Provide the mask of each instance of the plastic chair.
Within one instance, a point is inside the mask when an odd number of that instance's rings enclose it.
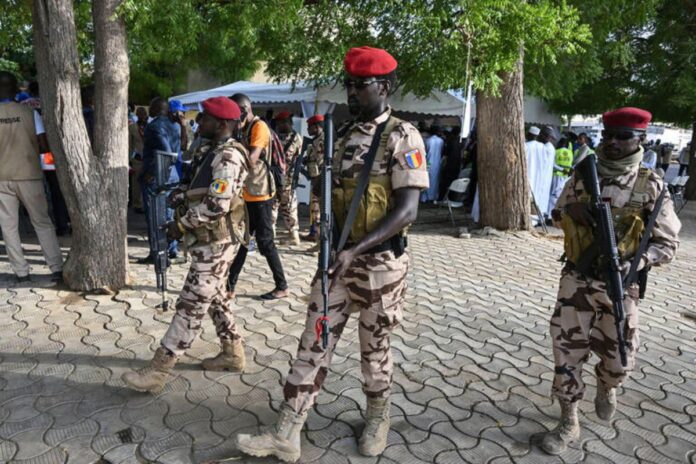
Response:
[[[461,208],[464,204],[464,199],[470,180],[469,178],[461,178],[453,181],[450,185],[448,189],[446,202],[448,207],[450,217],[454,227],[457,228],[453,215],[452,208]],[[457,199],[452,200],[452,196]]]
[[[682,176],[676,177],[671,180],[668,185],[668,189],[672,197],[674,203],[675,209],[678,215],[685,205],[686,205],[687,201],[684,196],[685,189],[689,178],[688,174],[687,176]]]

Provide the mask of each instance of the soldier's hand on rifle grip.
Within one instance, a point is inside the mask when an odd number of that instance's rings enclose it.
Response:
[[[572,203],[565,206],[565,213],[569,215],[575,222],[581,225],[589,227],[596,227],[596,223],[590,209],[590,205],[588,203],[580,202]]]
[[[351,249],[340,251],[340,253],[336,257],[331,267],[329,268],[328,273],[330,277],[329,292],[333,289],[335,283],[341,278],[342,278],[348,268],[354,260],[355,256],[351,250]]]
[[[181,227],[177,221],[173,221],[165,224],[162,229],[166,230],[167,239],[171,241],[174,240],[179,240],[183,235],[183,231]]]

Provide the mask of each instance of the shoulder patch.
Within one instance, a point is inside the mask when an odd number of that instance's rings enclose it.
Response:
[[[423,154],[418,149],[414,149],[404,154],[404,158],[408,167],[412,169],[416,169],[420,168],[423,163]]]
[[[211,191],[217,194],[221,194],[225,193],[229,185],[228,181],[224,179],[215,179],[211,184]]]

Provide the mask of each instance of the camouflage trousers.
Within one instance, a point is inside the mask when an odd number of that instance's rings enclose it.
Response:
[[[555,373],[552,393],[563,401],[573,402],[583,398],[585,387],[582,377],[583,364],[588,361],[593,351],[601,360],[594,366],[598,381],[610,388],[617,387],[625,380],[635,363],[635,354],[639,345],[638,320],[638,289],[636,285],[632,286],[624,300],[626,319],[623,330],[624,338],[626,342],[627,366],[623,367],[620,360],[611,299],[608,295],[604,281],[587,278],[573,270],[564,269],[560,281],[557,301],[550,325],[555,365]]]
[[[288,185],[277,195],[273,204],[272,217],[274,226],[276,225],[279,213],[283,218],[287,232],[299,231],[298,208],[298,204],[295,191]]]
[[[321,209],[320,198],[313,193],[311,193],[310,200],[310,224],[314,224],[318,226],[320,222]]]
[[[406,253],[396,259],[392,251],[362,255],[356,259],[340,281],[336,282],[329,297],[329,320],[330,334],[327,349],[323,349],[315,331],[316,323],[322,315],[321,279],[315,277],[312,287],[305,328],[300,338],[297,357],[293,362],[284,387],[284,400],[296,413],[303,413],[311,408],[326,377],[333,352],[351,313],[359,312],[358,332],[361,352],[361,367],[364,381],[363,390],[368,397],[380,397],[388,395],[391,389],[393,370],[393,360],[390,343],[390,333],[403,319],[403,302],[406,289],[406,277],[410,261]]]
[[[239,243],[224,242],[192,247],[189,251],[192,258],[192,263],[181,292],[175,306],[176,312],[168,329],[161,341],[161,345],[176,355],[181,356],[191,345],[201,331],[202,320],[206,312],[210,315],[215,326],[217,335],[222,339],[236,340],[241,338],[235,323],[226,289],[227,275],[231,264],[239,248]]]

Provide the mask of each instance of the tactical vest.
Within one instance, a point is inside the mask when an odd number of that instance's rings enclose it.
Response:
[[[572,149],[568,148],[560,148],[556,150],[555,165],[564,169],[558,171],[555,167],[553,172],[554,176],[563,177],[569,176],[573,163],[574,158]]]
[[[370,172],[367,186],[358,206],[356,216],[352,225],[348,243],[357,243],[366,235],[376,229],[378,225],[392,208],[392,194],[391,177],[389,173],[382,175],[375,175]],[[332,210],[339,230],[343,229],[359,179],[359,177],[339,177],[339,185],[332,188]],[[395,117],[390,116],[381,135],[373,166],[378,165],[384,161],[388,139],[393,130],[404,121]],[[339,140],[335,158],[339,167],[346,149],[348,138],[347,136]],[[406,228],[401,233],[402,237],[406,235]]]
[[[621,208],[611,208],[618,250],[622,262],[631,259],[637,251],[645,225],[644,208],[649,198],[648,193],[650,170],[640,166],[638,176],[634,184],[629,201]],[[594,242],[593,229],[576,223],[569,215],[563,214],[561,221],[561,226],[564,232],[564,248],[566,260],[576,265],[580,258]],[[592,266],[592,277],[599,277],[602,273],[602,263],[597,259]],[[578,197],[581,202],[590,202],[590,197],[589,193],[584,192]]]
[[[203,225],[187,232],[195,236],[195,244],[207,244],[229,240],[238,241],[245,244],[248,238],[247,225],[247,213],[244,200],[240,196],[232,198],[230,211],[224,216],[215,222]],[[230,139],[222,145],[214,149],[210,149],[194,167],[194,172],[188,189],[185,193],[186,199],[186,207],[191,208],[200,204],[208,193],[213,180],[213,170],[212,163],[219,150],[229,147],[239,150],[246,157],[247,151],[242,144],[233,139]]]

